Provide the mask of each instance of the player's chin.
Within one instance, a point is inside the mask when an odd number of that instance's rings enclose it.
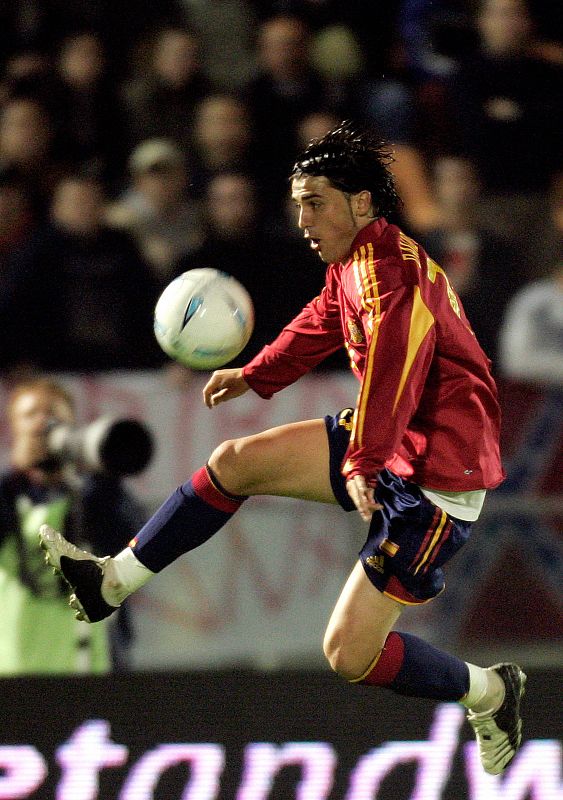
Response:
[[[323,262],[328,264],[343,261],[346,257],[347,253],[340,248],[336,247],[323,247],[322,244],[315,250]]]

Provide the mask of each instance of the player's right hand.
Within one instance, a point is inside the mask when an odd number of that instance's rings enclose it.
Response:
[[[210,409],[220,403],[233,399],[242,395],[250,388],[243,376],[242,372],[242,368],[215,370],[203,390],[203,397],[205,405]]]
[[[363,520],[369,522],[374,512],[384,507],[376,501],[374,495],[375,489],[369,485],[364,476],[360,475],[356,475],[346,481],[346,488],[358,511]]]

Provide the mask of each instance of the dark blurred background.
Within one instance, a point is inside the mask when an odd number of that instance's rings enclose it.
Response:
[[[406,0],[376,4],[354,0],[343,5],[333,0],[184,0],[99,2],[46,0],[16,0],[0,8],[0,268],[2,277],[0,367],[7,376],[28,369],[81,371],[156,368],[164,363],[148,324],[156,296],[175,274],[195,266],[214,266],[231,272],[245,284],[255,300],[258,324],[244,358],[254,355],[321,287],[324,269],[299,236],[287,198],[287,175],[300,148],[341,119],[353,117],[373,127],[395,148],[394,170],[404,205],[397,220],[445,268],[496,371],[515,376],[532,369],[534,379],[561,381],[561,358],[526,367],[530,355],[522,342],[523,310],[531,314],[530,284],[555,287],[560,300],[560,248],[563,223],[561,171],[561,24],[550,0]],[[553,310],[536,340],[545,349],[561,346],[560,322]],[[336,356],[323,369],[345,368],[343,356]]]

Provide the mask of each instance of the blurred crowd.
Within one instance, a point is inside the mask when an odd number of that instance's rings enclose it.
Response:
[[[394,148],[393,168],[403,204],[397,220],[447,272],[495,369],[534,380],[563,382],[563,282],[560,255],[563,215],[560,120],[563,54],[555,5],[547,0],[409,0],[376,4],[363,0],[160,0],[102,0],[93,4],[83,0],[14,0],[0,8],[0,369],[5,376],[30,370],[95,370],[159,368],[165,361],[152,336],[152,310],[159,294],[174,275],[197,266],[218,267],[238,277],[254,297],[258,323],[244,359],[256,353],[323,286],[324,266],[301,239],[289,201],[287,176],[299,149],[343,118],[355,118],[375,128]],[[339,355],[328,366],[345,366]]]

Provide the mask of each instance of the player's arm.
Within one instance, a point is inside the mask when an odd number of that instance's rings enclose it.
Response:
[[[203,390],[203,400],[210,409],[220,403],[241,396],[250,388],[265,399],[296,380],[313,366],[343,344],[337,305],[332,299],[330,291],[325,287],[319,296],[313,299],[283,330],[273,343],[266,346],[244,368],[219,370],[215,371]]]
[[[243,369],[243,376],[251,388],[263,398],[269,398],[275,393],[293,383],[333,353],[343,346],[343,338],[339,306],[328,280],[327,284],[319,295],[306,305],[300,313],[288,324],[271,344],[265,346]]]
[[[203,389],[203,397],[205,405],[209,408],[240,396],[250,388],[243,376],[241,368],[219,370],[215,371]]]
[[[204,402],[209,408],[242,395],[250,388],[263,397],[268,398],[275,392],[294,382],[342,345],[342,336],[339,316],[335,312],[338,308],[331,300],[328,290],[324,289],[322,293],[308,304],[283,330],[273,343],[264,347],[251,362],[242,368],[215,371],[203,390]]]

